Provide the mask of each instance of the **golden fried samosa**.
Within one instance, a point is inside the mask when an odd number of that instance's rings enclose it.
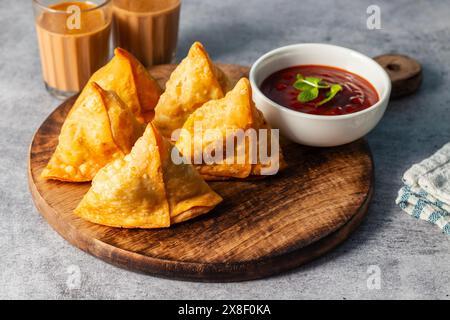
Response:
[[[154,124],[161,134],[167,138],[171,139],[174,131],[182,127],[189,115],[206,102],[210,100],[222,98],[227,90],[228,84],[228,80],[224,73],[216,66],[211,61],[205,49],[201,43],[197,42],[192,45],[187,56],[177,67],[171,75],[166,85],[166,90],[161,96],[159,101],[155,109],[155,117]]]
[[[68,115],[62,127],[59,138],[58,145],[48,164],[42,173],[42,178],[74,182],[81,182],[90,181],[101,168],[114,159],[124,156],[130,152],[135,142],[143,133],[145,126],[136,120],[135,116],[116,94],[112,91],[104,91],[96,82],[91,82],[83,90]]]
[[[209,187],[192,165],[182,163],[178,165],[174,163],[171,156],[173,145],[159,134],[152,124],[148,124],[143,136],[137,141],[130,154],[122,159],[117,159],[101,169],[92,182],[92,187],[84,197],[76,209],[75,214],[91,222],[115,227],[132,228],[156,228],[167,227],[174,223],[184,221],[209,211],[223,200]]]
[[[189,116],[182,129],[176,145],[182,154],[193,163],[206,180],[222,180],[232,178],[246,178],[250,176],[272,175],[285,166],[278,137],[266,122],[262,114],[254,105],[250,83],[247,78],[242,78],[232,90],[222,99],[209,101]]]
[[[89,81],[97,82],[100,86],[106,90],[114,90],[142,123],[147,123],[154,119],[154,109],[162,92],[161,88],[156,81],[151,76],[148,71],[132,54],[121,48],[116,48],[114,51],[115,56],[108,63],[93,74]]]

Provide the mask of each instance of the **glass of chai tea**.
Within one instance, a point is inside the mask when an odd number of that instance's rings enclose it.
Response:
[[[110,49],[110,38],[112,19],[112,5],[110,0],[70,1],[33,0],[34,15],[40,53],[43,77],[47,90],[53,95],[59,98],[63,98],[73,95],[81,90],[94,72],[105,64],[108,60]]]
[[[175,57],[178,35],[181,0],[113,0],[113,36],[115,45],[127,50],[132,53],[147,67],[158,64],[170,63],[174,61]]]

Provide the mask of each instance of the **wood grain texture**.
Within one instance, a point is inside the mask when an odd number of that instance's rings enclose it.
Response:
[[[132,270],[170,278],[204,281],[236,281],[260,278],[292,269],[325,253],[346,239],[359,224],[365,215],[373,192],[373,164],[369,148],[364,140],[336,148],[310,148],[283,141],[284,152],[289,168],[276,176],[252,181],[213,182],[209,185],[224,198],[224,202],[208,214],[167,229],[151,230],[130,230],[107,227],[90,223],[75,216],[72,211],[90,187],[89,183],[78,184],[44,180],[39,177],[56,146],[60,128],[76,97],[61,104],[38,129],[31,144],[29,159],[29,186],[37,208],[53,228],[72,244],[87,252],[112,264]],[[163,86],[174,67],[174,65],[151,67],[151,72]],[[233,65],[220,65],[234,82],[248,73],[248,68]]]
[[[386,54],[372,58],[383,67],[390,77],[392,85],[391,98],[394,99],[413,94],[419,89],[422,82],[422,66],[418,61],[406,55],[394,54]]]

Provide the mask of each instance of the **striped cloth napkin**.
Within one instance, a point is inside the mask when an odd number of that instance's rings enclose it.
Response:
[[[415,218],[424,220],[436,225],[446,234],[450,235],[450,142],[429,158],[417,164],[413,165],[410,169],[406,171],[403,177],[404,186],[400,189],[396,203],[407,213]]]

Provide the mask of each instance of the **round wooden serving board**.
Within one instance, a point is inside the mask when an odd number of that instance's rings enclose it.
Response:
[[[195,219],[166,229],[142,230],[129,230],[96,225],[76,217],[72,212],[89,188],[90,183],[78,184],[42,180],[39,175],[55,149],[61,126],[75,99],[71,98],[58,107],[41,126],[35,135],[30,148],[29,161],[29,185],[35,204],[43,216],[57,232],[75,246],[112,264],[132,270],[170,278],[203,281],[236,281],[260,278],[286,271],[320,256],[344,241],[359,224],[366,213],[373,190],[373,163],[368,145],[364,140],[336,148],[310,148],[287,142],[281,144],[289,168],[275,176],[257,180],[216,182],[210,184],[225,200],[211,212]],[[151,73],[163,86],[175,66],[167,65],[150,68]],[[220,65],[233,81],[247,75],[249,68],[233,65]]]

